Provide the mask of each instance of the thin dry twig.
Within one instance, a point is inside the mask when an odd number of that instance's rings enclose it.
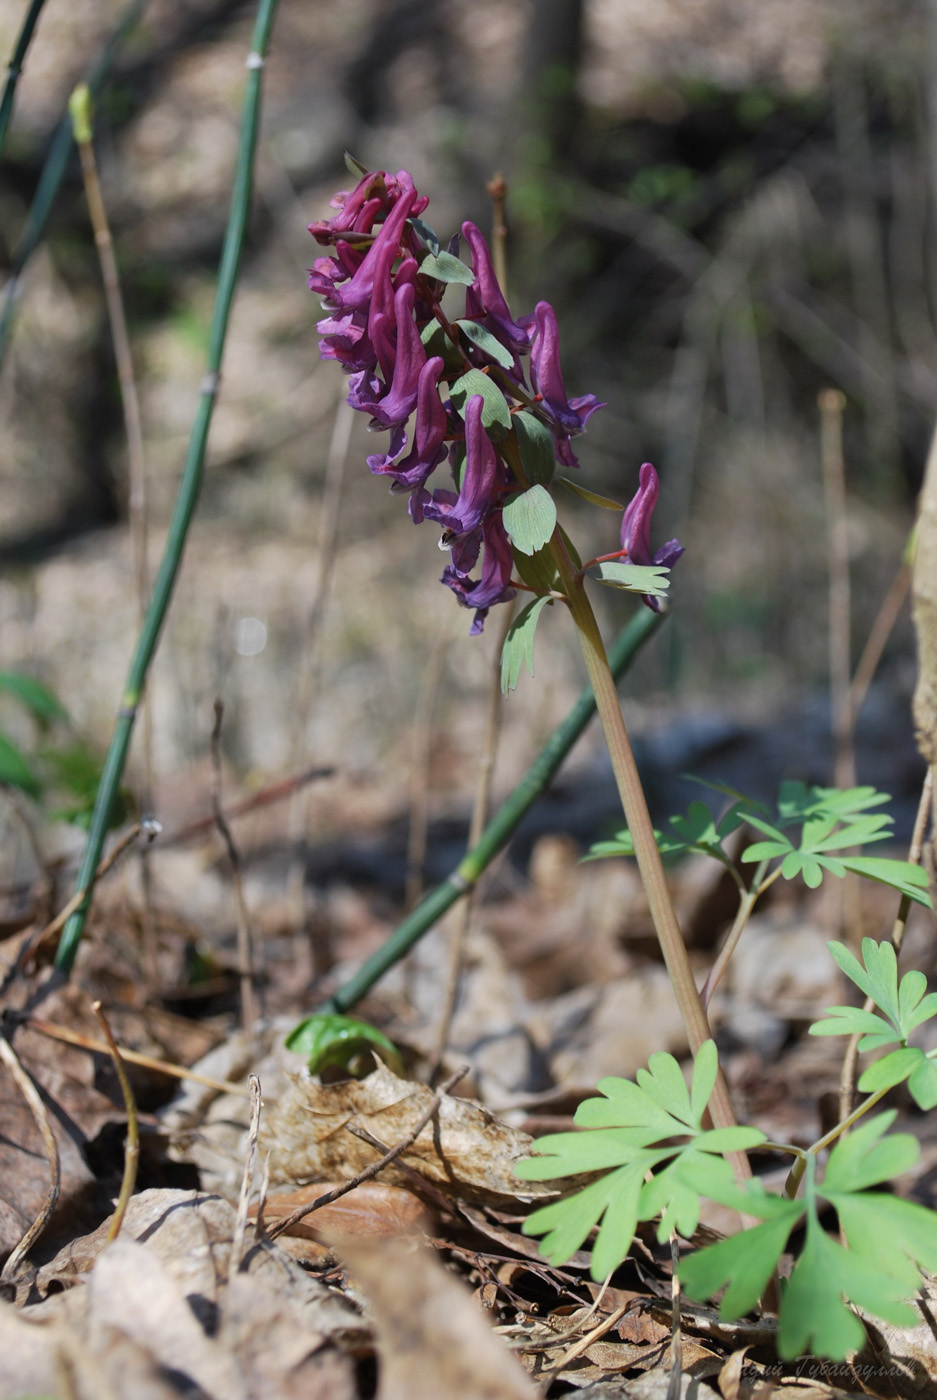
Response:
[[[239,1271],[246,1231],[251,1190],[253,1179],[262,1104],[260,1079],[253,1073],[248,1076],[248,1084],[250,1095],[250,1116],[248,1146],[242,1178],[229,1262],[229,1281]]]
[[[290,1229],[312,1212],[339,1199],[363,1183],[375,1177],[411,1146],[438,1110],[443,1098],[469,1071],[469,1065],[462,1065],[436,1089],[426,1110],[401,1141],[391,1148],[386,1149],[362,1129],[348,1123],[346,1128],[383,1152],[382,1156],[347,1182],[313,1201],[305,1204],[269,1228],[266,1238],[273,1240]]]
[[[444,664],[452,638],[451,613],[447,612],[434,641],[417,701],[411,730],[412,743],[408,838],[406,864],[405,907],[408,912],[416,907],[423,895],[423,876],[429,818],[429,790],[433,759],[432,746],[426,739],[432,732],[433,715]]]
[[[136,1183],[140,1148],[138,1115],[132,1090],[122,1059],[100,1001],[94,1000],[92,1007],[101,1025],[119,1081],[127,1115],[127,1133],[124,1157],[124,1168],[120,1190],[107,1238],[108,1244],[117,1237]]]
[[[594,1328],[583,1336],[557,1361],[539,1377],[545,1388],[559,1372],[563,1370],[586,1351],[622,1319],[633,1304],[630,1300],[622,1304],[613,1312],[609,1314]]]
[[[214,702],[214,723],[211,738],[212,776],[212,801],[215,823],[224,843],[231,866],[236,906],[236,929],[239,979],[240,984],[242,1029],[248,1033],[252,1032],[256,1017],[254,991],[254,961],[252,932],[243,887],[241,859],[230,828],[224,816],[221,798],[222,770],[220,745],[224,708],[222,700],[217,697]]]
[[[49,1185],[45,1201],[37,1217],[10,1254],[0,1274],[0,1280],[10,1280],[15,1277],[23,1260],[34,1243],[42,1233],[53,1213],[59,1197],[61,1181],[60,1156],[46,1107],[36,1086],[21,1064],[8,1039],[0,1035],[0,1057],[5,1063],[28,1105],[41,1134],[49,1162]]]
[[[679,1272],[679,1250],[676,1231],[671,1231],[670,1244],[672,1271],[672,1313],[671,1368],[666,1400],[679,1400],[683,1370],[682,1331]]]
[[[217,1079],[172,1062],[161,1060],[120,1046],[120,1054],[124,1061],[182,1080],[190,1080],[221,1092],[245,1097],[249,1097],[249,1090],[242,1084]],[[23,1019],[25,1025],[48,1037],[94,1053],[110,1053],[109,1044],[31,1015]]]

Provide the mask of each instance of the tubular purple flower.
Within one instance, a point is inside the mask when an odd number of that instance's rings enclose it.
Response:
[[[659,477],[652,463],[643,463],[640,469],[638,490],[624,512],[621,528],[621,546],[631,563],[644,566],[653,565],[671,567],[685,550],[675,538],[657,550],[652,557],[650,549],[650,531],[652,514],[659,494]],[[660,611],[659,601],[647,595],[642,595],[646,603],[655,611]]]
[[[460,573],[451,565],[445,569],[440,581],[449,586],[464,606],[476,608],[475,616],[470,629],[470,635],[481,634],[490,607],[498,603],[508,601],[514,597],[516,590],[510,586],[513,558],[511,546],[503,526],[500,509],[489,513],[484,520],[482,531],[485,552],[481,578],[474,582]]]
[[[487,319],[493,332],[516,355],[527,350],[530,342],[530,317],[523,318],[520,322],[514,321],[497,278],[486,240],[477,226],[468,221],[462,224],[462,232],[471,250],[476,282],[466,290],[466,317],[476,320]]]
[[[594,395],[582,396],[571,401],[567,399],[560,362],[558,325],[554,310],[549,303],[542,301],[537,304],[534,314],[534,330],[531,351],[531,381],[536,392],[541,395],[544,406],[559,427],[568,436],[582,432],[588,419],[597,408],[604,406]]]
[[[388,247],[396,257],[407,218],[412,216],[418,197],[411,183],[409,190],[404,191],[387,216],[363,260],[347,284],[333,287],[331,297],[342,310],[361,310],[367,307],[371,298],[375,280],[387,256]]]
[[[420,372],[417,394],[416,417],[413,447],[405,459],[399,460],[406,442],[406,435],[396,429],[391,444],[392,452],[385,456],[373,455],[367,458],[372,474],[388,476],[392,480],[391,492],[413,491],[423,487],[430,474],[449,455],[444,441],[447,428],[447,417],[439,396],[438,381],[444,366],[442,357],[434,357],[427,361]]]
[[[392,427],[405,423],[416,405],[420,373],[426,362],[426,353],[413,317],[415,287],[407,282],[394,296],[396,339],[389,315],[375,315],[372,335],[379,363],[386,373],[392,371],[392,379],[385,393],[369,400],[357,394],[351,406],[370,413],[377,426]]]
[[[423,507],[424,517],[436,520],[450,536],[455,537],[469,534],[478,528],[492,504],[492,497],[497,484],[498,458],[482,423],[484,400],[481,395],[475,395],[468,399],[465,408],[465,435],[466,455],[460,490],[454,503],[443,498],[451,493],[438,492]]]

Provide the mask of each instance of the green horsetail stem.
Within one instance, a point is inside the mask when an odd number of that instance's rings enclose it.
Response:
[[[163,555],[128,676],[101,779],[85,848],[74,891],[82,900],[65,925],[56,958],[56,969],[67,975],[72,968],[91,901],[96,871],[104,845],[111,811],[125,765],[137,710],[177,577],[202,478],[208,435],[217,395],[224,347],[250,208],[255,152],[259,133],[263,67],[276,8],[276,0],[260,0],[247,67],[248,72],[231,209],[222,250],[205,373],[188,452]]]

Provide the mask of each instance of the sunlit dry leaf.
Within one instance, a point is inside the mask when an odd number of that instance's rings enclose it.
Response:
[[[368,1300],[377,1333],[380,1382],[378,1400],[512,1400],[535,1400],[537,1391],[507,1347],[494,1333],[469,1293],[454,1280],[426,1250],[398,1242],[369,1245],[356,1241],[336,1241],[336,1246]]]
[[[325,1234],[360,1235],[364,1237],[394,1237],[433,1229],[433,1218],[427,1207],[410,1191],[378,1181],[367,1181],[333,1203],[321,1207],[290,1228],[289,1234],[315,1239]],[[318,1182],[313,1185],[272,1192],[264,1203],[264,1221],[270,1223],[282,1219],[301,1206],[308,1204],[343,1184],[339,1182]]]
[[[285,1094],[268,1110],[261,1124],[260,1151],[269,1154],[271,1182],[298,1182],[349,1179],[376,1161],[379,1153],[347,1130],[350,1123],[361,1126],[389,1148],[403,1139],[430,1105],[432,1094],[428,1087],[398,1078],[382,1065],[364,1080],[322,1085],[306,1074],[295,1076]],[[541,1183],[519,1183],[513,1175],[513,1164],[531,1151],[532,1138],[504,1124],[476,1103],[444,1094],[436,1120],[426,1126],[400,1160],[447,1193],[495,1205],[556,1194],[555,1188],[541,1189]],[[386,1171],[387,1182],[405,1185],[407,1178],[393,1164]]]

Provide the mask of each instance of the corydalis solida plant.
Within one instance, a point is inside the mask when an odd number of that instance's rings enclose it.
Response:
[[[571,442],[601,405],[594,394],[568,399],[561,369],[557,318],[549,302],[540,301],[532,314],[513,319],[481,230],[467,221],[460,230],[472,265],[459,259],[459,234],[441,254],[437,237],[422,218],[429,200],[418,194],[408,173],[365,172],[354,190],[337,194],[331,201],[336,216],[309,226],[316,241],[333,249],[310,269],[309,287],[320,295],[327,315],[318,324],[321,357],[338,361],[350,377],[349,405],[369,415],[371,429],[389,431],[388,450],[368,456],[371,473],[389,478],[392,492],[408,493],[411,519],[438,523],[450,560],[441,579],[474,614],[471,632],[481,633],[490,606],[513,599],[518,585],[542,596],[553,592],[557,570],[545,560],[530,562],[550,544],[556,523],[556,510],[546,489],[557,465],[579,467]],[[656,574],[644,576],[651,607],[663,592],[659,574],[683,552],[675,540],[651,558],[648,527],[659,484],[653,466],[643,465],[638,493],[624,513],[620,551],[603,558],[656,567]],[[464,288],[464,315],[452,318],[440,305],[449,284]],[[437,468],[449,461],[453,486],[427,485]],[[604,571],[592,576],[628,588],[636,579]],[[471,577],[481,558],[480,577]]]

